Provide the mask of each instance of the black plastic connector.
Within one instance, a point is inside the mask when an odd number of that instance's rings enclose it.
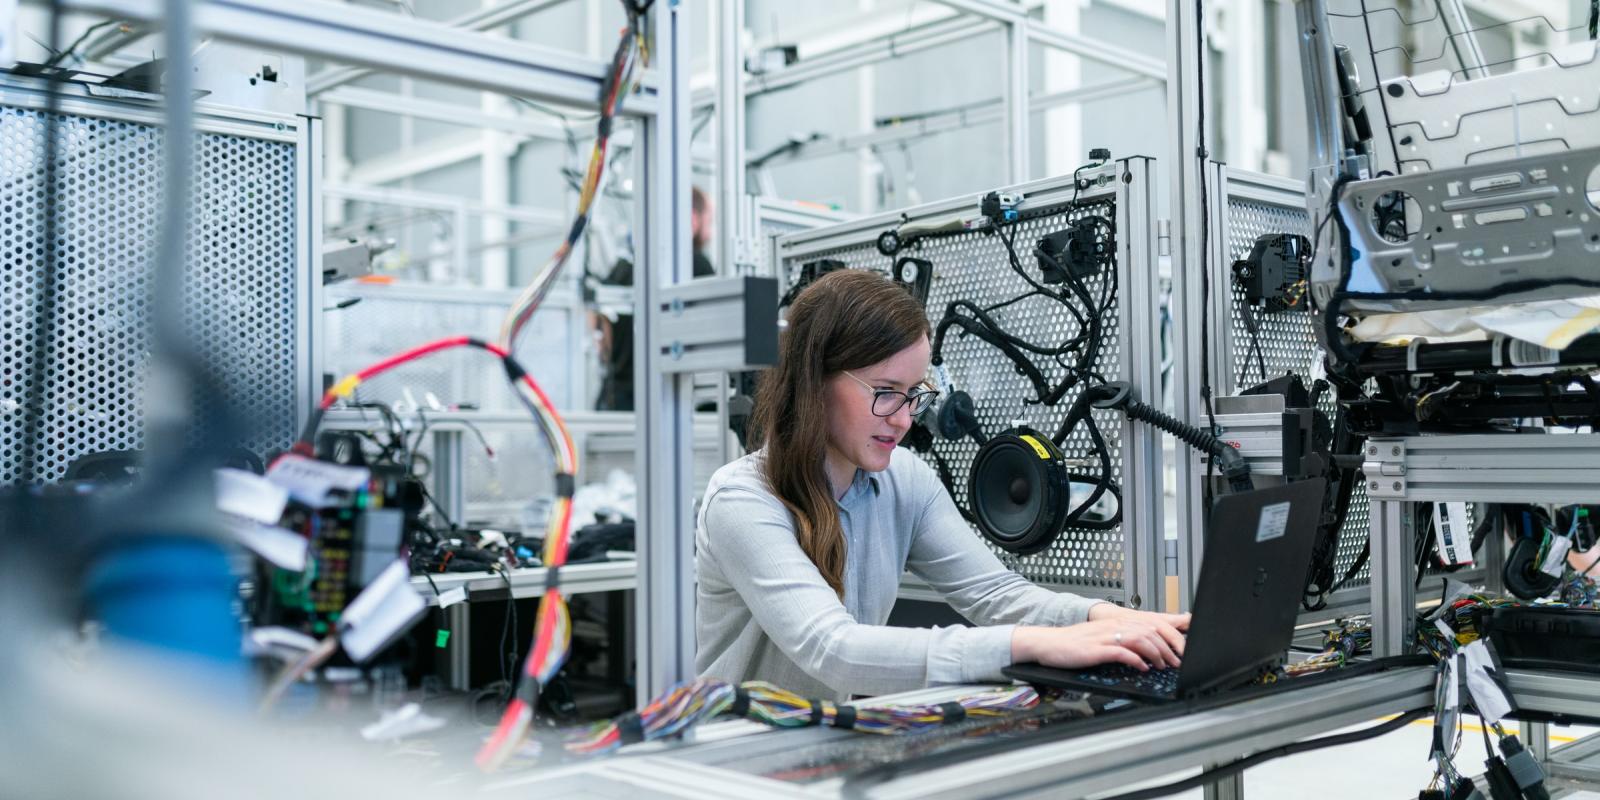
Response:
[[[1545,775],[1539,763],[1516,736],[1508,735],[1499,739],[1499,748],[1503,755],[1506,767],[1525,800],[1550,800],[1550,794],[1544,784]]]
[[[1492,756],[1484,762],[1486,769],[1483,777],[1489,788],[1490,794],[1493,800],[1521,800],[1522,795],[1512,775],[1503,760],[1498,756]]]
[[[1451,790],[1448,796],[1448,800],[1486,800],[1471,779],[1466,777],[1461,777]]]

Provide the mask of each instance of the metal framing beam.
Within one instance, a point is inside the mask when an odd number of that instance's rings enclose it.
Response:
[[[640,564],[636,617],[638,621],[636,685],[640,705],[693,673],[694,638],[693,485],[692,374],[671,373],[659,344],[659,301],[665,288],[692,279],[689,236],[690,152],[687,48],[689,5],[657,4],[652,35],[654,52],[662,67],[664,105],[659,116],[643,122],[637,143],[644,154],[637,198],[637,248],[641,265],[635,279],[635,363],[641,367],[634,394],[639,426],[635,467],[640,486],[638,552]]]
[[[899,798],[948,798],[995,795],[1035,797],[1084,797],[1125,787],[1154,777],[1226,762],[1261,750],[1391,714],[1427,706],[1432,701],[1433,669],[1420,667],[1349,679],[1247,701],[1154,724],[1132,726],[1087,736],[1024,747],[979,760],[965,761],[873,787],[866,794],[876,800]]]
[[[717,90],[717,175],[715,211],[716,267],[724,276],[740,274],[736,260],[741,250],[740,240],[749,234],[744,228],[745,182],[746,117],[744,56],[742,46],[745,0],[719,0],[716,9],[718,75]],[[726,402],[719,394],[719,407]]]
[[[1169,80],[1169,71],[1166,64],[1139,53],[1081,36],[1045,27],[1036,23],[1028,23],[1029,36],[1034,42],[1061,50],[1140,75],[1163,81]]]
[[[1029,55],[1029,26],[1025,16],[1007,25],[1005,52],[1005,131],[1007,176],[1011,183],[1022,183],[1030,178],[1030,141],[1031,118],[1029,111],[1031,61]]]
[[[555,122],[518,115],[505,115],[486,112],[478,107],[355,87],[341,87],[324,93],[316,98],[320,103],[329,104],[450,123],[464,126],[485,128],[532,138],[565,141],[567,130]]]
[[[194,23],[197,33],[258,47],[352,63],[361,67],[589,109],[599,106],[598,89],[609,67],[606,62],[426,21],[323,0],[206,0],[195,4]],[[61,0],[62,11],[95,14],[140,22],[157,22],[161,16],[161,0]],[[654,70],[643,74],[641,91],[626,99],[620,113],[633,116],[654,114],[657,102]]]
[[[836,155],[871,147],[888,145],[973,126],[1001,122],[1005,111],[1005,98],[996,98],[978,106],[945,112],[898,124],[847,136],[804,143],[793,151],[770,161],[769,165],[778,165],[806,159]],[[1146,77],[1128,77],[1097,84],[1045,94],[1035,93],[1027,105],[1030,115],[1066,105],[1088,102],[1150,89],[1160,88],[1161,84]]]
[[[1202,249],[1202,231],[1209,222],[1201,210],[1220,196],[1215,178],[1207,187],[1206,170],[1218,175],[1202,156],[1195,126],[1176,122],[1199,119],[1201,87],[1199,38],[1199,23],[1193,3],[1167,0],[1167,96],[1171,154],[1167,168],[1172,180],[1170,211],[1170,247],[1173,279],[1172,298],[1184,305],[1185,313],[1174,313],[1175,343],[1184,343],[1172,373],[1177,416],[1195,424],[1206,425],[1200,395],[1203,384],[1202,363],[1215,365],[1209,354],[1199,352],[1200,331],[1201,271],[1207,267],[1209,254]],[[1183,447],[1177,462],[1178,520],[1189,528],[1178,532],[1178,609],[1187,611],[1198,578],[1205,522],[1199,487],[1203,471],[1198,457]]]
[[[568,0],[511,0],[501,5],[478,9],[447,21],[446,25],[463,30],[482,32],[491,30],[511,23],[519,19],[561,4]],[[371,74],[373,70],[356,67],[341,66],[330,68],[308,77],[306,86],[307,96],[315,96]]]
[[[1001,28],[991,20],[953,17],[811,56],[785,68],[746,77],[746,98],[786,88],[802,83],[978,36]],[[696,107],[710,107],[715,100],[710,92],[696,98]]]

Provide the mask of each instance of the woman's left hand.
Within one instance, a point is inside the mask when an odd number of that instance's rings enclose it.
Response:
[[[1164,614],[1157,611],[1139,611],[1132,608],[1124,608],[1116,603],[1100,603],[1090,607],[1090,623],[1099,619],[1140,619],[1147,622],[1158,622],[1158,627],[1172,626],[1184,635],[1189,631],[1189,614]]]

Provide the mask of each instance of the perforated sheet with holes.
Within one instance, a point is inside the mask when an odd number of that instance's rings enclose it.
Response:
[[[1033,385],[993,348],[953,327],[948,331],[942,352],[953,386],[972,394],[983,430],[993,435],[1019,423],[1052,435],[1080,390],[1074,387],[1056,406],[1047,407],[1023,402],[1035,396]],[[985,307],[1027,294],[1031,287],[1010,267],[1006,248],[998,238],[980,232],[928,240],[901,253],[932,261],[934,271],[928,305],[930,325],[937,325],[951,300],[968,300]],[[1105,591],[1123,589],[1124,534],[1120,528],[1109,531],[1067,530],[1043,553],[1020,557],[991,546],[1004,564],[1038,584]],[[1036,343],[1057,345],[1078,335],[1080,325],[1059,302],[1037,296],[992,312],[995,320],[1008,332]],[[1094,196],[1069,213],[1065,205],[1042,209],[1044,215],[1023,221],[1015,227],[1015,241],[1022,268],[1037,279],[1038,269],[1031,254],[1035,240],[1065,228],[1069,220],[1095,215],[1116,221],[1115,196],[1107,191]],[[888,272],[894,264],[870,243],[786,260],[787,282],[792,285],[802,264],[824,258],[840,260],[852,267]],[[1121,302],[1113,298],[1104,317],[1103,346],[1091,370],[1114,380],[1121,370],[1120,334]],[[968,471],[979,447],[969,439],[960,443],[941,440],[935,445],[950,467],[959,505],[965,506]],[[1110,452],[1115,484],[1124,486],[1121,420],[1114,411],[1094,413]],[[1082,426],[1062,445],[1076,472],[1098,473],[1086,429]],[[1085,283],[1092,297],[1116,289],[1116,263]],[[1050,382],[1061,381],[1067,370],[1041,355],[1035,359]]]
[[[53,203],[47,203],[43,177],[45,114],[25,107],[0,106],[0,321],[0,480],[56,481],[77,458],[92,453],[143,448],[144,384],[150,344],[148,291],[162,211],[162,132],[151,125],[71,114],[59,115],[55,129],[60,157]],[[188,331],[201,359],[220,377],[224,405],[248,426],[240,445],[260,455],[291,445],[295,435],[297,373],[301,367],[296,316],[297,145],[214,133],[197,134],[193,212],[186,280]],[[41,407],[22,408],[32,386],[30,370],[43,283],[43,213],[56,213],[57,299]],[[20,475],[22,440],[29,411],[41,414],[40,461],[32,474]],[[199,406],[193,436],[207,436],[219,420],[216,406]]]
[[[1230,371],[1236,391],[1260,382],[1263,361],[1268,378],[1292,372],[1307,380],[1323,357],[1312,327],[1312,316],[1302,309],[1271,313],[1245,304],[1243,289],[1230,281],[1232,299],[1230,319],[1232,352]],[[1310,237],[1311,231],[1304,207],[1288,207],[1232,197],[1228,198],[1227,263],[1222,266],[1223,274],[1231,274],[1229,264],[1248,255],[1257,237],[1272,233],[1296,233]],[[1370,509],[1364,486],[1357,484],[1339,537],[1334,574],[1340,578],[1354,564],[1368,538]],[[1259,355],[1254,347],[1244,314],[1253,314],[1258,321]],[[1370,567],[1364,566],[1344,588],[1367,586]],[[1333,411],[1333,399],[1325,394],[1320,409],[1330,415]]]

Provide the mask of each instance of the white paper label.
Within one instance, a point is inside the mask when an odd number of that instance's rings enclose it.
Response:
[[[1442,502],[1434,504],[1434,525],[1440,560],[1446,565],[1460,565],[1469,564],[1473,562],[1465,502]]]
[[[214,470],[214,480],[218,509],[224,512],[268,524],[276,524],[281,518],[289,497],[288,491],[281,486],[265,478],[243,470],[225,468]]]
[[[345,607],[339,623],[339,639],[347,654],[358,663],[366,661],[422,617],[427,607],[426,600],[409,584],[410,571],[406,561],[397,559]]]
[[[335,492],[352,493],[370,479],[370,472],[365,468],[339,465],[291,454],[281,458],[268,470],[267,477],[270,481],[286,489],[293,498],[315,508],[328,506]]]
[[[467,598],[467,591],[465,586],[459,586],[443,592],[438,595],[438,604],[441,609],[447,608],[457,603],[464,602]]]
[[[308,542],[303,536],[282,528],[239,517],[225,517],[226,524],[240,544],[273,565],[292,572],[304,572],[308,562]]]
[[[1489,722],[1498,722],[1513,710],[1512,703],[1495,679],[1492,659],[1483,641],[1479,640],[1461,649],[1461,654],[1465,660],[1465,673],[1468,692],[1481,715]]]
[[[1259,518],[1256,539],[1258,543],[1285,536],[1289,518],[1291,506],[1290,502],[1282,502],[1264,507]]]
[[[1540,566],[1541,571],[1553,577],[1561,577],[1564,572],[1566,555],[1571,550],[1572,540],[1564,535],[1557,535],[1552,538],[1551,546]]]
[[[252,629],[247,640],[248,644],[255,648],[252,654],[269,652],[279,649],[283,649],[305,653],[317,647],[317,641],[304,633],[280,626],[269,626]]]

